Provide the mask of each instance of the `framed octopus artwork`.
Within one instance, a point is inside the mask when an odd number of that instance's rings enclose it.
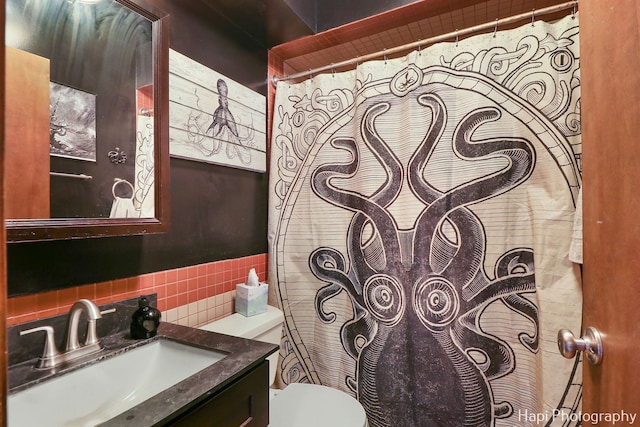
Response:
[[[266,172],[266,100],[264,96],[205,66],[173,50],[170,50],[169,80],[170,154],[175,157],[261,172]]]

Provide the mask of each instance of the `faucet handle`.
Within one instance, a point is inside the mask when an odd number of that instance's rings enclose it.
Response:
[[[116,312],[116,308],[115,307],[113,308],[101,311],[100,312],[101,315],[108,314],[110,314]]]
[[[60,354],[56,346],[55,341],[54,329],[50,326],[42,326],[34,328],[20,331],[20,336],[22,336],[36,332],[42,331],[46,332],[45,343],[42,357],[40,359],[37,366],[40,368],[47,368],[53,366],[54,360],[61,355]]]

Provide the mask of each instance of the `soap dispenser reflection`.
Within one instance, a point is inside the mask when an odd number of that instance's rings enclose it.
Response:
[[[132,317],[132,321],[130,327],[130,331],[132,339],[144,339],[153,337],[157,334],[157,329],[160,323],[161,313],[158,309],[150,306],[146,297],[141,297],[138,302],[138,308]]]

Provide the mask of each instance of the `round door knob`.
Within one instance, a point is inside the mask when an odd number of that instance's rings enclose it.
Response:
[[[576,338],[570,330],[562,329],[558,331],[557,342],[560,353],[566,358],[574,358],[578,351],[584,352],[590,363],[596,365],[601,363],[603,355],[602,337],[598,330],[593,327],[587,327],[582,338]]]

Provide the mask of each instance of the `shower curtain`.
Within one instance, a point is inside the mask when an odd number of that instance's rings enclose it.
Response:
[[[154,185],[154,130],[153,126],[154,122],[154,116],[149,116],[139,115],[137,119],[136,147],[135,162],[135,174],[133,202],[140,218],[156,218],[155,206]]]
[[[286,313],[277,374],[280,387],[293,382],[319,383],[345,391],[360,400],[371,427],[578,425],[581,393],[581,360],[562,358],[556,347],[556,332],[562,328],[580,331],[582,301],[579,268],[568,259],[575,208],[581,183],[580,89],[578,19],[575,14],[553,23],[541,22],[417,50],[404,57],[361,63],[355,71],[317,75],[297,85],[282,81],[277,84],[270,162],[269,260],[270,300]]]

